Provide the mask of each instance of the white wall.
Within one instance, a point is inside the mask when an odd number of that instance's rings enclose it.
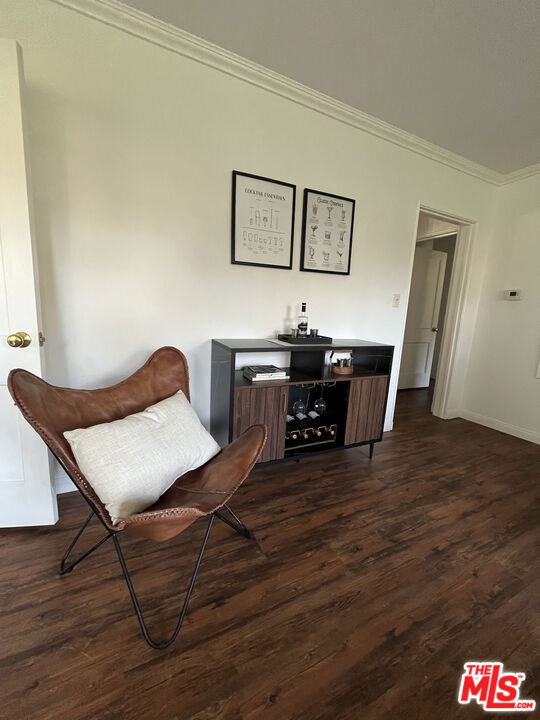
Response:
[[[496,229],[487,262],[485,277],[464,398],[463,416],[489,426],[540,443],[540,378],[535,378],[540,360],[540,175],[535,177],[505,186],[498,190]],[[523,289],[522,301],[504,301],[502,291],[513,288]]]
[[[205,423],[209,417],[211,337],[266,337],[281,328],[288,308],[306,300],[314,326],[335,337],[358,337],[397,345],[385,429],[391,428],[419,204],[476,221],[471,273],[457,357],[455,408],[459,406],[490,235],[495,189],[489,184],[230,76],[45,0],[0,0],[0,35],[17,39],[23,47],[29,96],[29,120],[41,286],[49,381],[70,386],[95,387],[110,384],[136,369],[156,347],[169,343],[184,349],[191,365],[193,402]],[[294,183],[298,186],[294,269],[290,271],[230,265],[231,172],[234,168]],[[348,278],[298,272],[302,194],[304,186],[357,198],[351,274]],[[392,294],[401,293],[401,307],[392,308]]]

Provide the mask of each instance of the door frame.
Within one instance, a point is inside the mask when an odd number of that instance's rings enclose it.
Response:
[[[414,251],[417,241],[418,223],[421,212],[428,214],[432,217],[458,226],[454,259],[451,275],[435,385],[431,409],[433,415],[442,419],[458,418],[463,389],[464,377],[459,377],[457,364],[459,347],[462,341],[463,315],[469,282],[473,243],[477,228],[475,221],[432,208],[420,203],[418,207],[412,249],[412,258],[409,277],[409,300],[414,260]],[[455,234],[446,232],[438,235]]]

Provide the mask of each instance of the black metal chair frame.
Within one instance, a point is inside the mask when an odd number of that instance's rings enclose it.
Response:
[[[119,533],[108,529],[99,513],[90,500],[82,495],[91,508],[91,513],[79,530],[63,556],[59,568],[59,574],[62,576],[70,572],[83,560],[104,544],[108,539],[112,538],[121,568],[127,585],[144,640],[155,650],[164,650],[170,646],[176,639],[181,629],[186,613],[214,520],[216,517],[229,526],[242,536],[246,538],[251,538],[251,533],[237,515],[225,504],[221,508],[210,513],[207,527],[187,591],[177,624],[169,639],[157,643],[150,637],[131,579],[118,538]],[[101,540],[70,564],[66,564],[73,549],[89,524],[94,515],[98,518],[108,532]],[[226,509],[232,520],[220,511]]]

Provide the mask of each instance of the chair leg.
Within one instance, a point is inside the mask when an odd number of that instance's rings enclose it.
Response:
[[[183,623],[199,569],[205,550],[210,532],[214,521],[214,513],[210,514],[208,524],[187,592],[184,601],[178,622],[173,633],[169,639],[158,643],[153,641],[149,635],[130,576],[124,558],[117,535],[113,535],[113,541],[124,576],[140,626],[145,641],[153,648],[159,650],[163,650],[169,647],[176,639],[179,633]]]
[[[232,528],[239,534],[244,537],[248,538],[248,539],[252,537],[251,533],[245,525],[239,518],[232,510],[229,506],[225,504],[223,508],[227,510],[232,517],[236,523],[231,522],[224,514],[217,510],[213,513],[223,522],[228,525]]]
[[[62,575],[71,572],[74,567],[102,545],[107,540],[114,534],[110,532],[91,548],[82,555],[77,560],[66,566],[66,562],[70,554],[73,549],[94,515],[94,511],[92,510],[87,520],[83,524],[62,558],[59,568],[59,574]]]

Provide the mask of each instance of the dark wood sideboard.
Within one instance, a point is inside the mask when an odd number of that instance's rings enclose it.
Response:
[[[245,339],[213,339],[212,344],[211,387],[211,433],[221,446],[227,445],[253,424],[261,423],[267,425],[268,439],[259,462],[275,461],[339,448],[369,444],[371,458],[375,442],[381,441],[394,350],[393,346],[355,339],[336,340],[329,344],[305,345],[279,344],[271,340]],[[322,390],[329,409],[323,420],[334,429],[334,435],[299,444],[286,439],[286,414],[292,414],[292,406],[299,397],[310,403]],[[235,370],[238,354],[290,352],[289,379],[253,383],[243,377],[241,369]],[[330,350],[338,351],[351,350],[353,358],[353,374],[336,376],[325,363],[325,353]]]

